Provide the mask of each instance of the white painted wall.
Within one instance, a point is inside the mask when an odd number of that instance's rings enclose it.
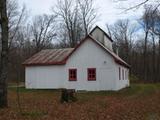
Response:
[[[118,64],[116,64],[116,90],[119,90],[126,87],[128,87],[130,85],[130,81],[129,81],[129,69]],[[121,79],[119,79],[119,67],[121,69]],[[122,76],[123,76],[123,73],[122,70],[124,70],[124,80]],[[126,75],[126,71],[127,71],[127,75]],[[126,77],[127,76],[127,77]]]
[[[113,58],[102,49],[95,43],[90,40],[89,40],[85,43],[69,58],[65,68],[66,74],[69,68],[77,68],[77,81],[75,82],[71,82],[67,80],[66,81],[66,87],[69,88],[74,88],[80,90],[102,90],[114,90],[116,81],[114,80],[116,79],[115,74],[115,64]],[[88,81],[87,78],[87,68],[96,68],[97,76],[97,80],[95,81]]]
[[[54,66],[56,65],[50,66],[40,66],[26,67],[26,88],[45,89],[49,89],[64,88],[80,90],[96,91],[103,90],[117,90],[122,88],[126,86],[126,82],[122,81],[123,80],[119,81],[118,73],[119,73],[118,69],[119,65],[116,64],[113,58],[102,49],[97,44],[90,40],[87,40],[86,43],[82,44],[72,55],[68,60],[66,64],[67,65],[62,65]],[[96,81],[88,81],[87,78],[87,68],[96,68],[97,76],[95,77],[97,77]],[[69,81],[68,78],[68,69],[72,69],[70,68],[76,68],[77,70],[77,81]]]
[[[65,80],[64,71],[64,66],[57,66],[53,65],[55,66],[40,66],[26,67],[25,72],[25,80],[26,80],[25,82],[26,88],[45,89],[62,88],[64,87],[64,78]]]
[[[113,51],[112,44],[112,43],[104,33],[103,31],[102,31],[98,28],[97,28],[91,33],[93,34],[91,34],[93,38],[99,41],[106,46],[109,50]]]
[[[91,34],[93,38],[99,41],[103,44],[104,42],[104,34],[100,29],[96,28],[92,33],[93,34]]]
[[[104,38],[104,45],[107,46],[108,49],[112,51],[113,51],[112,44],[112,43],[105,35]]]

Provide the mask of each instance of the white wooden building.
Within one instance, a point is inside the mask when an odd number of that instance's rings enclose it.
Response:
[[[100,27],[96,26],[87,37],[78,44],[75,48],[57,49],[51,49],[43,50],[38,53],[34,55],[23,63],[25,66],[25,84],[26,88],[35,89],[56,89],[63,88],[81,90],[93,91],[106,90],[119,90],[125,87],[129,86],[129,79],[128,75],[130,66],[117,55],[113,52],[112,45],[113,41],[111,39]]]

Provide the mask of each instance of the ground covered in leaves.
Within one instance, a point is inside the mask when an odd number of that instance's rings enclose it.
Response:
[[[60,91],[50,90],[27,90],[21,87],[19,91],[20,95],[21,111],[18,109],[17,100],[17,93],[15,88],[9,88],[8,96],[9,102],[9,107],[5,109],[0,109],[0,120],[160,120],[160,84],[135,84],[130,87],[117,92],[107,92],[103,91],[99,92],[90,92],[76,93],[78,101],[73,103],[66,103],[60,104]]]

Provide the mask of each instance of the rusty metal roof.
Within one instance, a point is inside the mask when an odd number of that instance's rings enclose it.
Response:
[[[26,60],[23,64],[24,65],[52,65],[59,64],[57,65],[64,64],[65,64],[65,60],[69,54],[73,51],[74,48],[66,48],[64,49],[49,49],[43,50],[34,55],[30,58]]]

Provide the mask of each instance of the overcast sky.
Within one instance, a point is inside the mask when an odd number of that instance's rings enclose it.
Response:
[[[142,15],[143,9],[144,8],[141,8],[137,10],[133,10],[126,13],[125,14],[123,9],[120,8],[126,8],[133,5],[135,5],[139,2],[144,0],[127,0],[130,2],[119,2],[121,3],[114,2],[117,0],[95,0],[95,4],[98,9],[98,12],[100,16],[98,18],[98,22],[97,20],[96,25],[98,25],[104,28],[106,23],[111,24],[115,22],[115,21],[119,19],[123,19],[127,18],[132,20],[136,20],[137,19]],[[26,4],[27,7],[29,11],[30,15],[36,15],[46,13],[51,13],[51,7],[55,5],[56,1],[57,0],[19,0],[20,5]]]

